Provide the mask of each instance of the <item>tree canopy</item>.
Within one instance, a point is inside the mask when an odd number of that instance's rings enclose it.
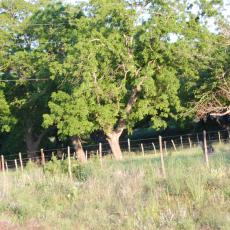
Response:
[[[119,139],[125,129],[131,132],[137,123],[147,118],[151,121],[151,126],[156,129],[167,126],[168,120],[180,117],[184,109],[191,101],[195,101],[204,96],[203,90],[207,91],[205,87],[212,89],[217,86],[212,82],[212,78],[220,73],[229,76],[224,67],[228,65],[229,59],[226,48],[222,48],[218,45],[222,40],[221,35],[210,32],[207,26],[209,18],[216,20],[222,18],[219,9],[221,1],[214,1],[202,0],[192,2],[188,0],[179,1],[171,0],[131,1],[119,0],[115,1],[105,0],[96,0],[78,4],[65,4],[54,1],[21,1],[2,1],[0,16],[2,20],[0,39],[3,45],[0,50],[1,74],[2,79],[17,80],[8,83],[3,89],[1,97],[4,102],[2,110],[9,120],[3,118],[3,130],[9,131],[11,120],[14,129],[22,133],[29,152],[36,152],[43,138],[51,131],[50,127],[57,127],[57,134],[60,138],[69,137],[76,141],[79,149],[81,138],[88,138],[91,133],[99,130],[104,133],[116,158],[121,160],[122,156],[119,144]],[[229,105],[229,101],[223,101],[225,108]]]

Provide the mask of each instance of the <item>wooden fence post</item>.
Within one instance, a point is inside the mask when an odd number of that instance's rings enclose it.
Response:
[[[67,150],[68,156],[68,173],[71,180],[72,180],[72,176],[71,165],[71,159],[70,152],[70,148],[69,145]]]
[[[189,143],[190,150],[192,147],[192,143],[190,137],[188,137]]]
[[[221,135],[219,131],[218,130],[218,135],[219,143],[221,143]]]
[[[16,159],[14,160],[15,166],[16,171],[18,171],[17,159],[16,161]]]
[[[177,152],[177,149],[175,144],[172,138],[171,140],[172,144],[175,151]]]
[[[97,149],[96,153],[98,160],[99,158],[99,151]]]
[[[182,136],[180,136],[181,146],[182,150],[184,148],[183,144],[183,140]]]
[[[144,148],[143,144],[141,142],[141,147],[142,155],[144,156],[145,155]]]
[[[209,169],[209,161],[208,156],[207,143],[206,132],[204,129],[203,134],[204,148],[204,152],[206,165]]]
[[[128,151],[130,154],[131,150],[130,139],[128,137],[127,141],[128,145]]]
[[[102,168],[102,145],[103,144],[99,143],[99,158],[101,166]]]
[[[99,156],[101,160],[102,158],[102,145],[103,144],[99,143]]]
[[[39,150],[41,151],[41,161],[43,167],[45,164],[45,157],[43,149]]]
[[[4,157],[5,156],[1,155],[1,166],[2,172],[5,172],[5,166],[4,161]]]
[[[198,132],[196,135],[197,139],[197,143],[200,144],[199,136]]]
[[[164,141],[164,147],[166,156],[168,154],[167,149],[167,143],[168,142]]]
[[[23,166],[22,157],[20,151],[19,154],[19,158],[21,170],[23,173],[23,168],[24,170]]]
[[[88,151],[86,149],[85,153],[86,161],[88,160]]]
[[[163,137],[159,136],[159,140],[160,152],[161,166],[163,176],[165,179],[166,175],[164,163],[163,153],[162,142],[162,138]]]
[[[155,155],[156,153],[156,148],[154,143],[152,143],[153,148],[154,150]]]
[[[5,163],[6,172],[8,172],[8,165],[6,160]]]

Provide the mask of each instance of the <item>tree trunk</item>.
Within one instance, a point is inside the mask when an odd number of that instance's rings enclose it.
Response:
[[[39,150],[40,142],[41,141],[35,141],[31,138],[26,137],[28,138],[26,138],[26,142],[27,154],[28,158],[32,158],[31,159],[35,158],[38,154],[37,154]]]
[[[118,122],[117,128],[116,128],[110,133],[106,133],[107,139],[111,148],[113,154],[116,160],[121,160],[122,158],[122,154],[119,143],[119,139],[123,131],[126,127],[126,121],[124,118],[120,118]],[[138,85],[137,85],[133,88],[130,96],[127,103],[125,108],[125,112],[127,116],[131,113],[133,107],[136,102],[137,98],[138,98],[138,94],[141,90],[142,86],[144,82],[147,78],[147,76],[144,76]]]
[[[121,160],[122,158],[122,154],[119,142],[119,139],[122,133],[122,131],[117,132],[113,131],[115,132],[109,133],[107,135],[107,139],[108,141],[113,154],[116,160]]]
[[[25,141],[27,150],[27,154],[28,158],[34,158],[38,155],[35,153],[39,151],[39,147],[40,145],[41,139],[40,137],[35,140],[34,139],[32,131],[32,129],[28,129],[27,131],[26,129],[25,137]]]
[[[76,136],[72,137],[72,142],[74,146],[78,160],[83,163],[85,163],[87,161],[84,150],[83,149],[80,138]]]
[[[45,134],[46,134],[47,130],[42,130],[40,134],[38,135],[34,134],[33,131],[33,125],[31,121],[29,120],[27,120],[25,128],[26,128],[25,133],[25,141],[27,150],[27,154],[28,158],[36,158],[34,157],[38,156],[39,148],[41,141]]]

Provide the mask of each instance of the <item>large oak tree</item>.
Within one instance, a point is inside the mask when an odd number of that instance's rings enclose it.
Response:
[[[151,117],[153,127],[157,128],[166,125],[165,120],[171,117],[175,118],[180,109],[180,101],[178,96],[179,84],[183,77],[195,77],[199,72],[193,67],[203,59],[203,54],[207,46],[207,39],[211,34],[204,23],[208,16],[213,16],[215,12],[213,7],[216,2],[202,1],[197,1],[195,8],[199,9],[194,11],[194,6],[187,1],[168,1],[160,0],[139,3],[124,1],[91,1],[82,8],[83,16],[70,21],[73,28],[67,32],[72,39],[65,42],[66,57],[64,61],[55,63],[54,73],[55,77],[63,78],[66,84],[53,94],[51,102],[49,103],[50,113],[44,116],[46,126],[56,124],[60,134],[72,136],[84,136],[96,129],[103,130],[111,147],[113,153],[116,159],[121,159],[122,155],[119,143],[119,138],[125,129],[131,131],[137,121],[143,120],[146,116]],[[142,19],[140,13],[144,12]],[[72,45],[67,45],[68,41]]]

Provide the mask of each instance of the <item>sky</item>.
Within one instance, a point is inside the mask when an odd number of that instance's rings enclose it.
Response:
[[[230,21],[230,0],[223,0],[224,2],[224,9],[223,14],[224,14],[227,19],[228,17],[229,23]],[[87,0],[62,0],[65,2],[71,3],[82,2],[87,2]]]
[[[229,22],[230,20],[230,0],[224,0],[225,6],[225,12],[224,13],[227,18],[228,16]]]
[[[224,4],[223,14],[229,22],[230,24],[230,0],[223,0]],[[218,32],[217,31],[217,27],[215,25],[214,20],[210,19],[208,23],[209,30],[214,33]],[[68,3],[84,2],[86,2],[89,0],[61,0]],[[141,17],[145,18],[145,14],[144,16]],[[192,1],[194,0],[190,0]]]

